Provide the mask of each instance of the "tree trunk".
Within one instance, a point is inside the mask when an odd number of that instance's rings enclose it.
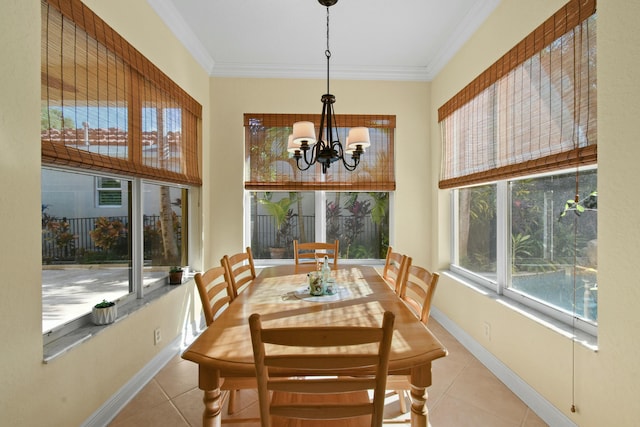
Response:
[[[175,236],[170,194],[170,187],[162,185],[160,188],[160,212],[161,234],[162,238],[164,259],[166,263],[172,264],[176,264],[180,262],[177,244]],[[167,169],[171,153],[171,149],[165,137],[163,114],[162,108],[156,108],[157,124],[157,130],[158,152],[162,167]]]
[[[170,188],[164,185],[160,187],[160,213],[161,231],[165,261],[172,264],[179,263],[179,256],[177,244],[174,231],[174,224],[171,205]]]

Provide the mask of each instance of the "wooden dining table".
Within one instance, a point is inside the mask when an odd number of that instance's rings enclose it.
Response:
[[[411,425],[415,427],[428,427],[427,389],[432,383],[431,362],[447,355],[447,350],[432,333],[405,305],[372,266],[348,265],[338,266],[331,274],[335,281],[336,292],[332,295],[310,296],[308,289],[307,273],[315,269],[315,264],[310,265],[282,265],[264,268],[249,287],[237,297],[221,315],[183,352],[182,357],[199,365],[199,388],[204,391],[203,427],[220,427],[222,402],[220,386],[225,377],[255,377],[255,371],[248,319],[252,313],[260,313],[264,327],[351,326],[380,326],[384,310],[395,313],[395,325],[388,370],[390,375],[411,375]]]

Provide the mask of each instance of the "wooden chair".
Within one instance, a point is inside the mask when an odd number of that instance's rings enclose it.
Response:
[[[429,319],[432,300],[434,295],[439,277],[439,273],[431,273],[424,268],[415,265],[411,265],[412,259],[408,257],[407,267],[401,283],[399,296],[420,320],[423,324],[427,325]],[[405,413],[408,411],[406,404],[404,393],[410,391],[410,380],[406,375],[389,376],[388,383],[389,389],[395,390],[399,397],[400,406],[401,412]]]
[[[261,422],[262,427],[291,425],[288,421],[306,426],[304,420],[336,420],[339,425],[378,427],[382,426],[388,362],[393,333],[394,313],[384,312],[382,327],[337,326],[331,327],[295,327],[263,329],[260,314],[252,314],[249,319],[256,371]],[[354,394],[364,397],[356,402],[351,398]],[[373,400],[369,399],[368,390],[373,390]],[[337,425],[323,421],[319,425]],[[293,376],[277,376],[278,372]],[[368,370],[366,376],[362,369]],[[375,375],[368,374],[373,370]]]
[[[203,308],[207,327],[214,323],[215,319],[225,310],[232,301],[233,291],[226,268],[222,265],[212,268],[203,273],[196,273],[194,277]],[[256,388],[256,382],[254,378],[225,378],[220,390],[229,390],[228,414],[233,414],[235,409],[235,403],[236,391],[240,389]]]
[[[221,260],[222,265],[226,268],[233,291],[233,300],[256,277],[256,273],[252,253],[250,247],[246,247],[246,252],[243,252],[231,255],[225,255]]]
[[[223,266],[217,266],[210,269],[203,273],[196,273],[194,277],[203,308],[206,324],[208,326],[212,324],[217,317],[232,300],[233,295],[233,291],[227,275],[226,270]]]
[[[339,240],[335,239],[334,243],[310,242],[304,243],[300,243],[296,239],[293,243],[294,247],[294,257],[296,265],[305,262],[316,262],[316,256],[328,257],[333,269],[337,268],[339,253]]]
[[[410,263],[410,258],[398,252],[394,252],[391,246],[389,246],[387,251],[386,260],[382,275],[385,280],[398,295],[400,294],[400,285],[402,282],[405,271],[408,266],[407,261]]]
[[[431,304],[439,278],[439,273],[432,273],[422,267],[411,265],[411,258],[409,258],[409,263],[405,277],[401,286],[400,297],[426,326],[430,315]]]

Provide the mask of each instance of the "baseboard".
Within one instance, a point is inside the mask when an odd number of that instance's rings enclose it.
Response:
[[[84,422],[80,427],[106,427],[115,417],[142,389],[150,381],[151,381],[162,368],[179,353],[183,337],[179,336],[161,350],[158,354],[109,399]]]
[[[430,315],[450,333],[513,392],[543,420],[550,426],[565,427],[577,427],[577,425],[521,378],[450,319],[435,307],[432,307]]]

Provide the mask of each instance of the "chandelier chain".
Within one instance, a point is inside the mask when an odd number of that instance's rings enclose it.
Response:
[[[326,9],[326,40],[327,38],[325,54],[327,59],[327,93],[330,93],[329,86],[329,76],[330,60],[331,54],[329,40],[330,19],[330,15],[329,6],[327,6]]]

